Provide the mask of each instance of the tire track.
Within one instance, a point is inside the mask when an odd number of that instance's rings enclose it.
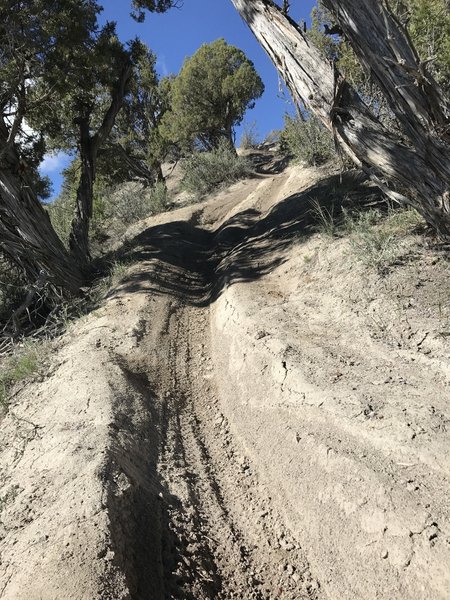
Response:
[[[314,599],[320,596],[319,586],[312,576],[299,544],[285,526],[281,517],[272,510],[269,490],[260,483],[256,472],[220,412],[209,353],[209,310],[178,305],[171,308],[166,332],[160,340],[166,344],[167,366],[160,382],[161,414],[161,444],[158,470],[168,492],[169,527],[173,532],[172,540],[180,540],[177,548],[170,548],[170,541],[163,550],[167,597],[205,599],[211,598],[261,600],[274,598],[293,599]]]

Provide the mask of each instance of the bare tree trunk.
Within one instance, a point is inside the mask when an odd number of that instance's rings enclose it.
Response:
[[[76,199],[76,214],[72,224],[72,229],[69,240],[71,254],[78,263],[83,268],[87,265],[90,259],[89,244],[89,227],[93,209],[93,189],[96,173],[96,162],[99,149],[104,144],[112,129],[116,117],[122,106],[126,92],[127,85],[132,75],[132,63],[127,63],[123,69],[112,96],[111,103],[101,125],[96,133],[91,137],[90,132],[89,122],[90,114],[79,117],[74,121],[80,128],[79,148],[81,163],[81,174]]]
[[[154,166],[155,174],[155,183],[165,183],[165,178],[162,170],[162,166],[160,162],[158,161],[159,162],[155,162]]]
[[[305,103],[335,135],[337,139],[354,161],[365,170],[390,197],[414,206],[442,236],[450,236],[450,155],[447,145],[435,138],[424,146],[424,137],[419,138],[410,131],[412,147],[382,125],[369,110],[355,91],[324,58],[320,52],[304,34],[292,19],[282,14],[281,9],[271,0],[231,0],[273,62],[296,101]],[[424,115],[439,128],[445,123],[445,104],[435,83],[430,78],[428,85],[434,90],[429,110],[422,110],[423,128],[427,122]],[[347,6],[363,13],[362,4],[381,4],[372,0],[343,0],[338,3],[325,0],[335,16],[339,25],[350,27],[341,22],[341,13],[338,7]],[[387,99],[398,107],[398,113],[404,110],[391,87],[398,84],[394,77],[391,83],[385,83]],[[422,100],[431,91],[424,92],[415,99],[419,106],[424,107]],[[409,130],[413,127],[413,108],[408,112]],[[396,184],[406,191],[406,197],[393,190]],[[361,40],[361,57],[366,56],[368,51]],[[361,33],[356,24],[352,36],[358,39]],[[366,43],[373,34],[365,30],[363,35]],[[395,20],[389,23],[390,31],[394,31]],[[410,99],[405,99],[404,103],[409,104]],[[378,59],[374,51],[373,60]],[[402,56],[396,60],[403,62]]]
[[[69,239],[70,252],[74,258],[81,267],[85,267],[90,259],[89,242],[89,227],[92,216],[93,206],[93,188],[95,177],[95,155],[91,138],[89,132],[89,118],[80,118],[78,122],[80,129],[80,139],[79,148],[81,167],[80,181],[77,189],[76,200],[76,213],[72,223],[72,228]]]
[[[55,287],[63,289],[73,295],[79,294],[84,282],[82,274],[62,243],[52,226],[48,215],[36,196],[26,172],[26,167],[22,164],[14,146],[7,145],[7,127],[0,123],[0,142],[2,149],[2,157],[0,167],[0,250],[15,264],[24,270],[29,281],[37,281],[42,272],[46,272],[48,282]]]

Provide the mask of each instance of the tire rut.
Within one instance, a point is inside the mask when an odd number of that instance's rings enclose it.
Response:
[[[167,364],[160,381],[161,423],[161,441],[158,468],[166,493],[168,528],[174,534],[162,542],[166,597],[202,600],[211,598],[226,599],[234,598],[261,600],[276,598],[291,599],[314,599],[320,596],[319,584],[313,578],[298,542],[271,507],[270,491],[261,481],[219,410],[219,401],[215,390],[213,369],[209,355],[209,311],[175,302],[170,305],[167,327],[161,341],[166,344]]]

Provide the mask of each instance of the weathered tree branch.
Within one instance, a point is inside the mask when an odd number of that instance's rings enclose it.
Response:
[[[421,146],[424,136],[434,133],[437,138],[450,140],[450,106],[432,75],[427,70],[426,62],[421,62],[406,29],[389,9],[387,1],[359,0],[340,0],[336,2],[329,0],[323,0],[323,4],[333,15],[361,62],[382,91],[403,129],[413,143]]]
[[[417,143],[408,146],[396,135],[386,129],[370,111],[359,96],[304,34],[292,19],[283,15],[280,7],[271,0],[231,0],[234,5],[270,57],[297,103],[303,101],[335,135],[347,154],[395,199],[404,198],[394,189],[397,184],[405,191],[405,197],[441,235],[450,236],[450,162],[446,145],[440,142],[422,144],[419,148]],[[370,0],[343,0],[339,5],[360,4]],[[426,117],[435,121],[440,119],[438,112]]]

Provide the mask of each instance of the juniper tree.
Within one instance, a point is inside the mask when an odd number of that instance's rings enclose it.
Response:
[[[51,284],[76,294],[83,283],[83,275],[78,265],[68,254],[51,226],[48,216],[38,199],[35,187],[35,171],[26,159],[26,133],[29,128],[27,124],[51,101],[64,95],[66,86],[66,68],[74,49],[82,45],[95,33],[97,15],[100,9],[94,0],[81,1],[77,0],[0,0],[0,76],[2,83],[0,89],[0,248],[6,257],[25,272],[29,280],[36,281],[42,272],[46,273]]]
[[[210,44],[205,44],[191,57],[186,59],[180,72],[170,83],[170,106],[163,118],[162,129],[165,136],[170,140],[188,150],[196,147],[209,150],[217,148],[220,140],[226,139],[234,147],[234,128],[241,123],[246,111],[254,106],[255,100],[261,96],[264,90],[264,86],[252,63],[241,50],[226,43],[222,38]]]

